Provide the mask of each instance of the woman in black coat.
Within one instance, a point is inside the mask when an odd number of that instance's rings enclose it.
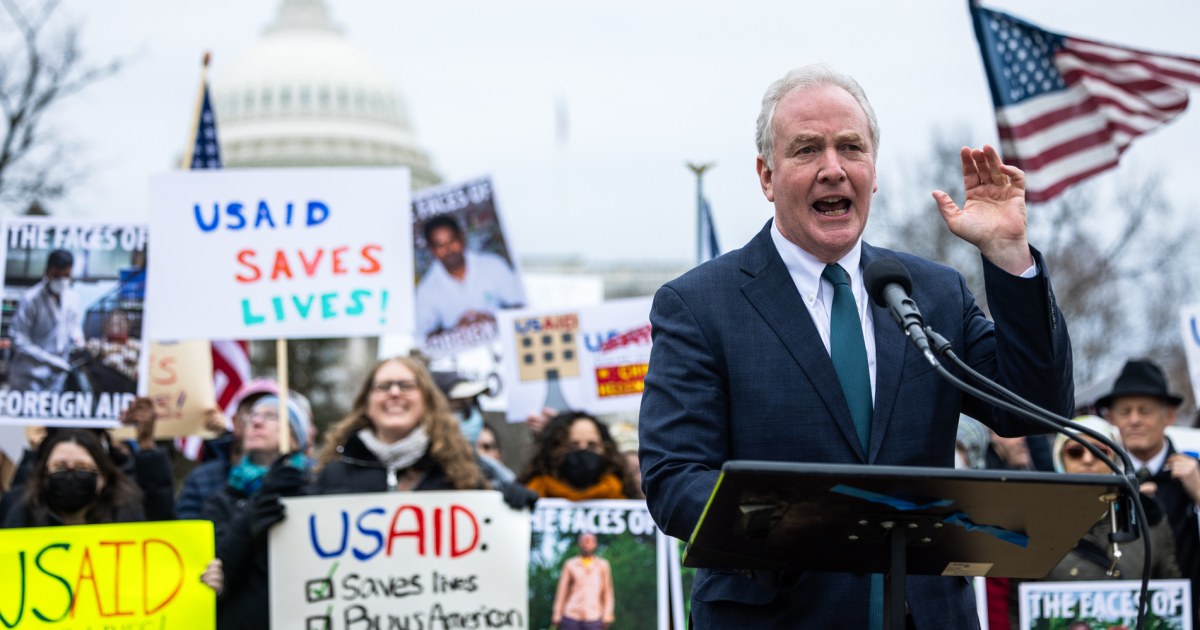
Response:
[[[318,457],[319,471],[313,494],[324,494],[424,490],[482,489],[488,487],[471,447],[463,436],[445,398],[423,365],[408,357],[398,357],[379,362],[357,392],[351,413],[330,428],[326,442]]]
[[[33,527],[123,522],[139,522],[145,520],[141,491],[105,452],[96,433],[86,429],[58,429],[42,442],[18,503],[5,517],[4,527]]]
[[[284,517],[281,497],[303,495],[308,479],[309,459],[301,454],[307,444],[308,428],[310,424],[307,401],[292,391],[288,398],[288,419],[293,453],[279,457],[279,399],[271,394],[255,401],[243,420],[241,443],[242,458],[230,468],[226,487],[206,499],[201,512],[203,517],[214,522],[217,558],[223,563],[226,580],[217,600],[217,629],[222,630],[246,629],[253,630],[270,627],[267,528]]]

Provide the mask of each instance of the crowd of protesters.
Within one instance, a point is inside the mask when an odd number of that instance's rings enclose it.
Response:
[[[288,449],[280,449],[280,388],[273,380],[255,378],[234,397],[231,419],[215,409],[208,412],[208,427],[220,435],[205,442],[206,461],[190,470],[176,496],[169,443],[154,441],[156,414],[149,399],[137,399],[126,411],[122,420],[134,429],[135,439],[115,441],[107,430],[58,428],[28,431],[29,449],[4,475],[6,491],[0,501],[0,523],[7,528],[205,518],[214,523],[216,556],[200,578],[218,593],[218,628],[260,628],[269,626],[267,530],[287,517],[281,498],[324,494],[495,489],[513,509],[530,509],[539,497],[577,500],[642,498],[636,440],[626,424],[611,424],[583,411],[546,409],[530,416],[526,424],[532,442],[518,474],[502,462],[498,431],[485,423],[478,399],[487,389],[452,372],[432,372],[418,359],[398,357],[378,362],[358,388],[350,411],[319,436],[307,398],[294,390],[286,394]],[[1200,505],[1200,472],[1195,457],[1178,452],[1164,434],[1183,398],[1171,392],[1160,369],[1149,361],[1131,361],[1096,408],[1107,416],[1076,419],[1128,448],[1143,480],[1141,497],[1149,522],[1154,554],[1149,560],[1153,578],[1197,577],[1195,505]],[[1090,451],[1063,436],[1004,439],[965,416],[960,422],[957,460],[960,467],[1104,474],[1109,471]],[[1145,562],[1140,545],[1127,545],[1122,556],[1114,558],[1106,543],[1111,525],[1107,515],[1098,521],[1045,579],[1050,580],[1137,579]],[[1015,582],[988,580],[989,617],[995,629],[1015,624]]]

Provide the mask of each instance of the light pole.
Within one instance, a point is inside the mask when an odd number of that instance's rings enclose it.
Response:
[[[705,218],[703,215],[703,176],[705,172],[716,165],[714,162],[700,164],[689,162],[685,165],[696,175],[696,237],[695,241],[696,261],[697,265],[701,263],[702,252],[703,228]]]

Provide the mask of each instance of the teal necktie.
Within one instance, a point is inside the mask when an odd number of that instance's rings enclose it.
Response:
[[[868,361],[861,323],[847,273],[839,264],[828,264],[821,276],[834,286],[830,323],[830,354],[864,452],[869,455],[870,433],[873,404]],[[883,627],[883,602],[884,582],[882,574],[871,574],[868,614],[868,629],[879,630]]]
[[[857,307],[846,271],[838,264],[827,264],[822,276],[834,286],[830,323],[830,354],[864,452],[869,453],[871,423],[873,406],[867,354]]]

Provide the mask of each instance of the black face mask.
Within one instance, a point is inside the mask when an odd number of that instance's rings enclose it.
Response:
[[[576,450],[567,454],[559,468],[559,475],[573,487],[580,490],[593,486],[598,482],[605,471],[607,464],[601,456],[590,450]]]
[[[92,471],[74,470],[49,473],[46,484],[46,502],[49,508],[61,515],[75,514],[95,501],[97,497],[98,474]]]

